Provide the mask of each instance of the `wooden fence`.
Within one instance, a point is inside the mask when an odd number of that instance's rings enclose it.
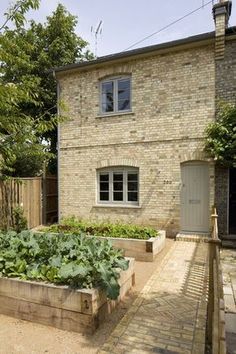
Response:
[[[208,310],[207,334],[208,343],[212,349],[212,354],[226,354],[225,327],[225,314],[224,310],[225,308],[224,301],[223,286],[223,282],[222,271],[220,261],[220,248],[221,242],[218,237],[218,227],[217,220],[218,216],[215,208],[214,207],[212,217],[212,237],[209,243],[209,287]]]
[[[43,178],[43,224],[48,224],[53,223],[58,221],[58,186],[57,177],[55,176],[48,176]]]
[[[0,228],[7,228],[12,227],[14,220],[14,208],[18,206],[22,207],[28,223],[28,228],[34,228],[44,223],[48,223],[57,221],[57,215],[58,211],[57,202],[57,178],[53,176],[43,178],[39,177],[15,179],[0,181]]]
[[[14,221],[14,208],[18,206],[22,207],[24,211],[24,215],[26,218],[28,223],[28,227],[31,228],[38,226],[42,223],[42,186],[41,188],[42,180],[40,177],[35,177],[33,178],[29,178],[13,179],[2,181],[0,181],[0,205],[1,219],[0,221],[1,227],[8,228],[12,226]]]

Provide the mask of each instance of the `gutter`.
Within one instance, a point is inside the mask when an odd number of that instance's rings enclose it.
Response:
[[[51,71],[55,72],[56,75],[67,71],[85,69],[106,63],[118,61],[127,61],[127,58],[131,60],[137,57],[152,55],[158,52],[163,51],[178,50],[182,46],[190,45],[194,47],[195,46],[200,44],[198,43],[204,42],[209,43],[213,41],[215,37],[215,32],[208,32],[210,33],[205,33],[198,35],[193,36],[182,39],[172,41],[150,46],[140,48],[123,52],[108,55],[100,57],[95,60],[86,61],[78,63],[69,64],[62,67],[53,68]]]
[[[181,47],[186,46],[192,47],[200,45],[201,43],[204,45],[212,43],[215,41],[215,31],[211,31],[213,32],[209,32],[172,41],[131,50],[108,55],[100,57],[95,60],[88,61],[66,65],[62,67],[56,67],[48,72],[54,72],[54,75],[70,71],[79,70],[85,70],[99,65],[111,63],[116,62],[131,60],[136,58],[145,57],[149,55],[153,55],[159,53],[179,50]],[[226,30],[226,39],[230,41],[230,37],[234,36],[236,32],[236,27],[231,27]]]

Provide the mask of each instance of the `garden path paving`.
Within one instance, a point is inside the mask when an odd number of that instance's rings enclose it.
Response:
[[[225,310],[226,332],[226,340],[227,354],[236,354],[236,249],[221,249],[221,260],[223,275],[223,285],[225,305]]]
[[[207,259],[208,255],[208,243],[200,243],[177,241],[167,254],[159,267],[155,271],[143,290],[102,347],[98,354],[115,353],[156,353],[169,354],[180,353],[203,354],[205,350],[205,329],[207,305],[208,269]]]

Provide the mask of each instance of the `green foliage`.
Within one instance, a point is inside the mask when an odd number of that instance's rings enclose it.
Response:
[[[19,234],[15,232],[0,233],[0,276],[11,277],[18,277],[22,279],[26,279],[47,281],[60,284],[66,284],[78,288],[86,288],[99,287],[105,290],[109,298],[114,299],[118,297],[120,288],[118,282],[120,269],[127,270],[129,262],[122,256],[121,251],[113,249],[111,243],[106,240],[101,240],[94,238],[87,238],[81,234],[77,236],[60,234],[56,235],[50,234],[36,235],[28,231],[24,231]]]
[[[23,213],[24,211],[22,207],[18,206],[13,209],[13,229],[17,232],[19,233],[20,232],[27,229],[27,220],[24,216]]]
[[[25,14],[30,9],[36,9],[39,5],[39,0],[18,0],[6,14],[6,22],[2,25],[3,31],[0,35],[0,151],[1,157],[0,168],[2,173],[13,176],[22,176],[22,169],[20,165],[22,161],[21,156],[24,155],[24,165],[28,164],[28,175],[32,176],[40,172],[42,164],[42,160],[46,162],[52,161],[54,164],[56,152],[57,138],[57,122],[65,118],[57,116],[56,80],[48,73],[49,69],[82,60],[87,60],[92,57],[91,53],[86,49],[87,43],[74,32],[77,24],[77,18],[70,14],[60,3],[44,25],[31,20],[27,28],[24,26]],[[13,21],[16,28],[10,29],[5,25],[9,21]],[[34,163],[37,158],[39,163]]]
[[[24,24],[25,20],[25,14],[31,9],[38,9],[40,1],[41,0],[18,0],[10,7],[6,13],[4,13],[5,17],[5,21],[4,22],[0,27],[0,33],[2,29],[5,29],[9,21],[13,21],[15,24],[17,28],[18,28]]]
[[[32,144],[32,142],[24,142],[18,146],[14,145],[12,146],[11,151],[12,151],[11,158],[8,159],[7,164],[2,166],[2,171],[3,175],[7,175],[13,177],[31,177],[36,176],[42,174],[44,162],[46,157],[45,152],[42,151],[42,146],[39,144]],[[48,152],[48,159],[51,155]]]
[[[104,222],[100,223],[82,220],[77,219],[74,217],[69,218],[65,218],[59,225],[54,225],[50,226],[47,230],[51,232],[60,232],[78,234],[82,232],[89,235],[108,237],[123,238],[142,239],[147,240],[152,237],[158,237],[158,231],[150,227],[144,227],[135,225],[118,223],[113,224],[108,222]]]
[[[236,167],[236,105],[221,104],[219,111],[219,118],[216,122],[212,123],[207,127],[206,132],[205,151],[216,161],[220,164],[229,167]]]

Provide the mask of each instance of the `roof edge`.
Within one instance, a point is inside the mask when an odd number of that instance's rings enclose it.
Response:
[[[149,46],[127,51],[121,52],[100,57],[94,60],[87,61],[76,63],[70,64],[60,67],[53,68],[48,72],[56,72],[54,73],[64,72],[72,70],[80,69],[101,64],[103,63],[115,61],[120,59],[131,58],[138,55],[142,55],[158,51],[158,50],[165,49],[174,48],[180,46],[203,41],[213,39],[215,38],[215,31],[211,31],[213,32],[208,32],[176,40],[172,41]],[[231,34],[236,34],[236,27],[231,27],[226,30],[226,36],[233,35]]]

